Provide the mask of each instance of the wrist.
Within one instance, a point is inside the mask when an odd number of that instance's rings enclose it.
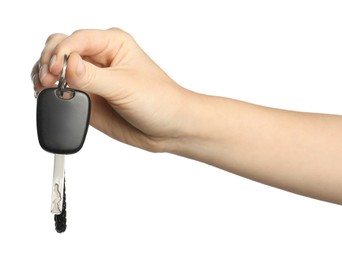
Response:
[[[164,151],[170,153],[211,164],[218,164],[217,158],[221,158],[217,155],[217,151],[226,150],[232,140],[231,135],[231,118],[229,118],[230,113],[228,113],[230,104],[229,99],[201,94],[189,91],[184,100],[186,100],[185,104],[179,116],[179,130],[177,134],[165,141]]]

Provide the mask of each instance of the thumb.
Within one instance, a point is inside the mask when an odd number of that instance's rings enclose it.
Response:
[[[113,86],[114,78],[113,71],[103,68],[98,67],[93,64],[82,59],[80,55],[76,53],[71,53],[68,59],[68,62],[66,74],[66,79],[69,87],[98,95],[107,98],[110,94],[115,86]]]

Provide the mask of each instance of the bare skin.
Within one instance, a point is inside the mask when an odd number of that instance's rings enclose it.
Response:
[[[92,101],[91,125],[111,137],[128,144],[153,152],[168,152],[203,162],[253,180],[309,197],[342,205],[342,117],[337,115],[310,113],[283,110],[256,105],[223,97],[211,96],[191,91],[179,85],[172,79],[140,48],[131,35],[117,28],[106,30],[79,30],[70,35],[54,34],[49,37],[38,61],[33,67],[31,75],[35,92],[39,93],[43,88],[54,86],[62,69],[64,54],[70,55],[66,78],[70,87],[85,91],[90,94]]]

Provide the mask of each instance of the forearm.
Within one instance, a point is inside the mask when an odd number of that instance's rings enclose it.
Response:
[[[186,118],[184,127],[185,131],[181,137],[168,146],[169,152],[200,161],[256,181],[306,196],[335,203],[342,204],[342,116],[296,112],[270,108],[255,105],[230,99],[196,94],[192,94],[183,113],[183,118]]]

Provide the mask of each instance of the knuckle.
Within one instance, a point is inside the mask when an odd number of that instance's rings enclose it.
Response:
[[[114,34],[112,35],[116,38],[118,38],[122,40],[123,41],[128,41],[133,40],[133,39],[132,35],[125,31],[120,28],[116,27],[113,27],[106,30],[109,31]]]
[[[57,40],[63,39],[67,37],[67,35],[60,33],[56,33],[49,35],[45,43],[46,44],[50,44],[48,43],[53,42]]]
[[[87,37],[89,37],[88,32],[91,30],[87,29],[78,29],[71,33],[71,35],[69,37],[69,44],[70,42],[77,43],[82,43],[87,42]]]
[[[71,34],[75,36],[75,35],[78,36],[82,35],[86,30],[87,32],[87,29],[77,29],[79,30],[76,30]]]

